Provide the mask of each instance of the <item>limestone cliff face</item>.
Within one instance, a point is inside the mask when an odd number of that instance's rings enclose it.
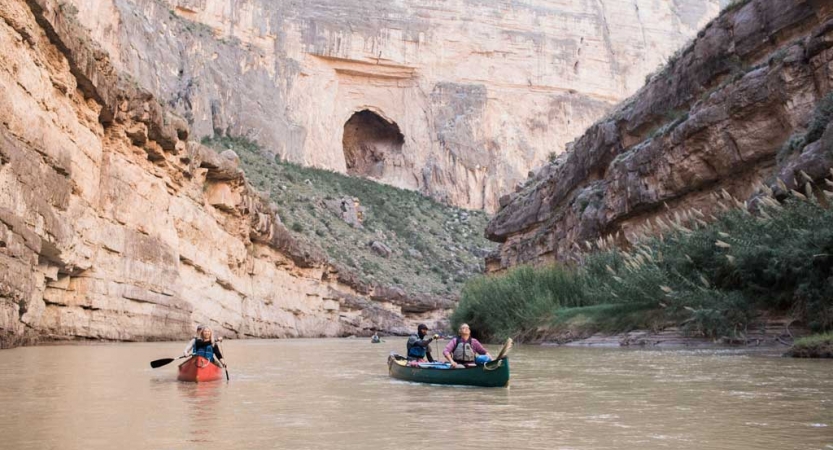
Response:
[[[488,260],[488,270],[499,270],[523,263],[543,263],[568,259],[577,246],[602,235],[632,232],[635,227],[660,216],[694,207],[707,214],[718,206],[711,194],[725,190],[737,198],[750,199],[759,183],[771,185],[778,191],[787,188],[802,189],[807,177],[819,181],[833,164],[833,17],[833,2],[802,0],[752,0],[730,10],[708,25],[684,52],[637,94],[625,102],[612,115],[589,128],[558,161],[539,170],[523,191],[503,198],[504,207],[488,225],[487,237],[502,244],[498,253]]]
[[[94,45],[66,8],[50,0],[11,0],[0,3],[0,347],[48,339],[77,338],[127,340],[171,339],[189,337],[195,322],[213,325],[221,334],[241,337],[332,336],[368,332],[371,328],[402,333],[419,321],[434,321],[451,306],[448,300],[409,296],[395,289],[361,285],[347,273],[328,264],[319,251],[295,241],[281,223],[273,207],[247,184],[233,152],[218,153],[187,140],[192,134],[185,121],[172,114],[150,94],[113,68],[106,53]]]
[[[643,85],[645,74],[655,69],[718,12],[720,0],[537,0],[528,2],[457,0],[324,0],[293,2],[264,0],[67,0],[81,21],[109,53],[115,63],[188,120],[194,139],[219,134],[246,135],[291,161],[370,177],[401,187],[417,190],[459,206],[495,210],[499,195],[511,189],[554,150],[560,150],[614,104]],[[369,134],[348,130],[350,118],[366,110],[391,127],[357,144],[352,137]],[[345,154],[345,147],[362,149],[362,155]]]

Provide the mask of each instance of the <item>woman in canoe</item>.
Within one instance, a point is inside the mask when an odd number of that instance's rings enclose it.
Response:
[[[460,365],[466,366],[475,364],[476,355],[485,355],[491,361],[491,356],[478,340],[471,337],[471,331],[469,325],[464,323],[460,325],[458,332],[458,336],[451,340],[445,348],[443,354],[454,369]]]
[[[185,356],[190,355],[201,356],[212,362],[219,363],[222,367],[226,367],[218,344],[214,341],[212,328],[200,326],[198,329],[198,336],[191,341],[186,349]]]
[[[205,325],[198,324],[196,328],[196,332],[193,338],[189,342],[186,347],[181,357],[187,357],[193,355],[193,348],[196,340],[201,337],[201,332]]]

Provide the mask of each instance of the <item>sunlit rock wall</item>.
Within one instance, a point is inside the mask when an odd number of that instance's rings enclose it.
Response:
[[[49,0],[11,0],[0,2],[0,348],[52,339],[93,339],[126,340],[182,339],[190,336],[196,323],[208,324],[225,336],[250,337],[334,336],[382,332],[405,333],[419,322],[435,322],[448,314],[450,300],[408,295],[395,288],[363,285],[351,274],[331,265],[316,248],[295,240],[280,221],[275,208],[246,182],[233,151],[221,154],[188,140],[190,130],[184,120],[170,113],[153,96],[112,67],[106,54],[95,47],[65,5]]]
[[[720,0],[491,0],[321,0],[296,2],[257,0],[66,0],[78,9],[77,17],[110,54],[115,63],[187,118],[195,138],[219,134],[246,135],[293,162],[347,172],[342,137],[345,123],[358,111],[367,110],[398,126],[405,140],[400,152],[385,154],[373,176],[387,183],[417,190],[460,206],[495,210],[500,194],[510,191],[553,152],[561,149],[614,104],[644,85],[645,75],[654,70],[718,13]]]

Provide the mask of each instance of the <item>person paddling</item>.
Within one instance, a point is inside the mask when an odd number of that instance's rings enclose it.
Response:
[[[407,359],[410,361],[424,361],[426,358],[428,362],[434,362],[431,352],[430,343],[439,336],[435,334],[432,338],[425,339],[429,329],[425,324],[419,324],[417,330],[417,334],[410,336],[407,342]]]
[[[187,345],[181,357],[187,357],[193,355],[194,346],[197,339],[201,338],[201,333],[205,326],[201,324],[197,325],[195,337],[192,338]],[[212,339],[217,343],[224,341],[222,337],[217,337]]]
[[[189,341],[189,342],[184,351],[182,355],[184,357],[191,356],[193,353],[193,348],[196,340],[199,338],[204,327],[202,324],[197,325],[195,336]]]
[[[471,331],[468,324],[462,323],[458,329],[459,335],[450,341],[445,348],[443,354],[447,361],[448,360],[453,368],[460,366],[474,365],[475,361],[476,355],[486,355],[489,360],[492,360],[491,356],[478,340],[471,337]]]
[[[227,367],[217,342],[213,341],[213,333],[210,327],[202,327],[199,333],[199,337],[193,339],[193,345],[190,344],[186,351],[193,351],[192,355],[196,356],[200,356],[208,360],[223,367]]]

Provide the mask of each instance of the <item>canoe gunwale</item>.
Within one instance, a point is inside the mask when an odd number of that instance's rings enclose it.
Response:
[[[460,369],[442,368],[425,368],[408,366],[405,358],[399,355],[391,354],[388,359],[389,375],[394,378],[406,381],[434,384],[459,385],[486,387],[504,387],[508,386],[510,375],[508,359],[504,358],[482,365]]]

